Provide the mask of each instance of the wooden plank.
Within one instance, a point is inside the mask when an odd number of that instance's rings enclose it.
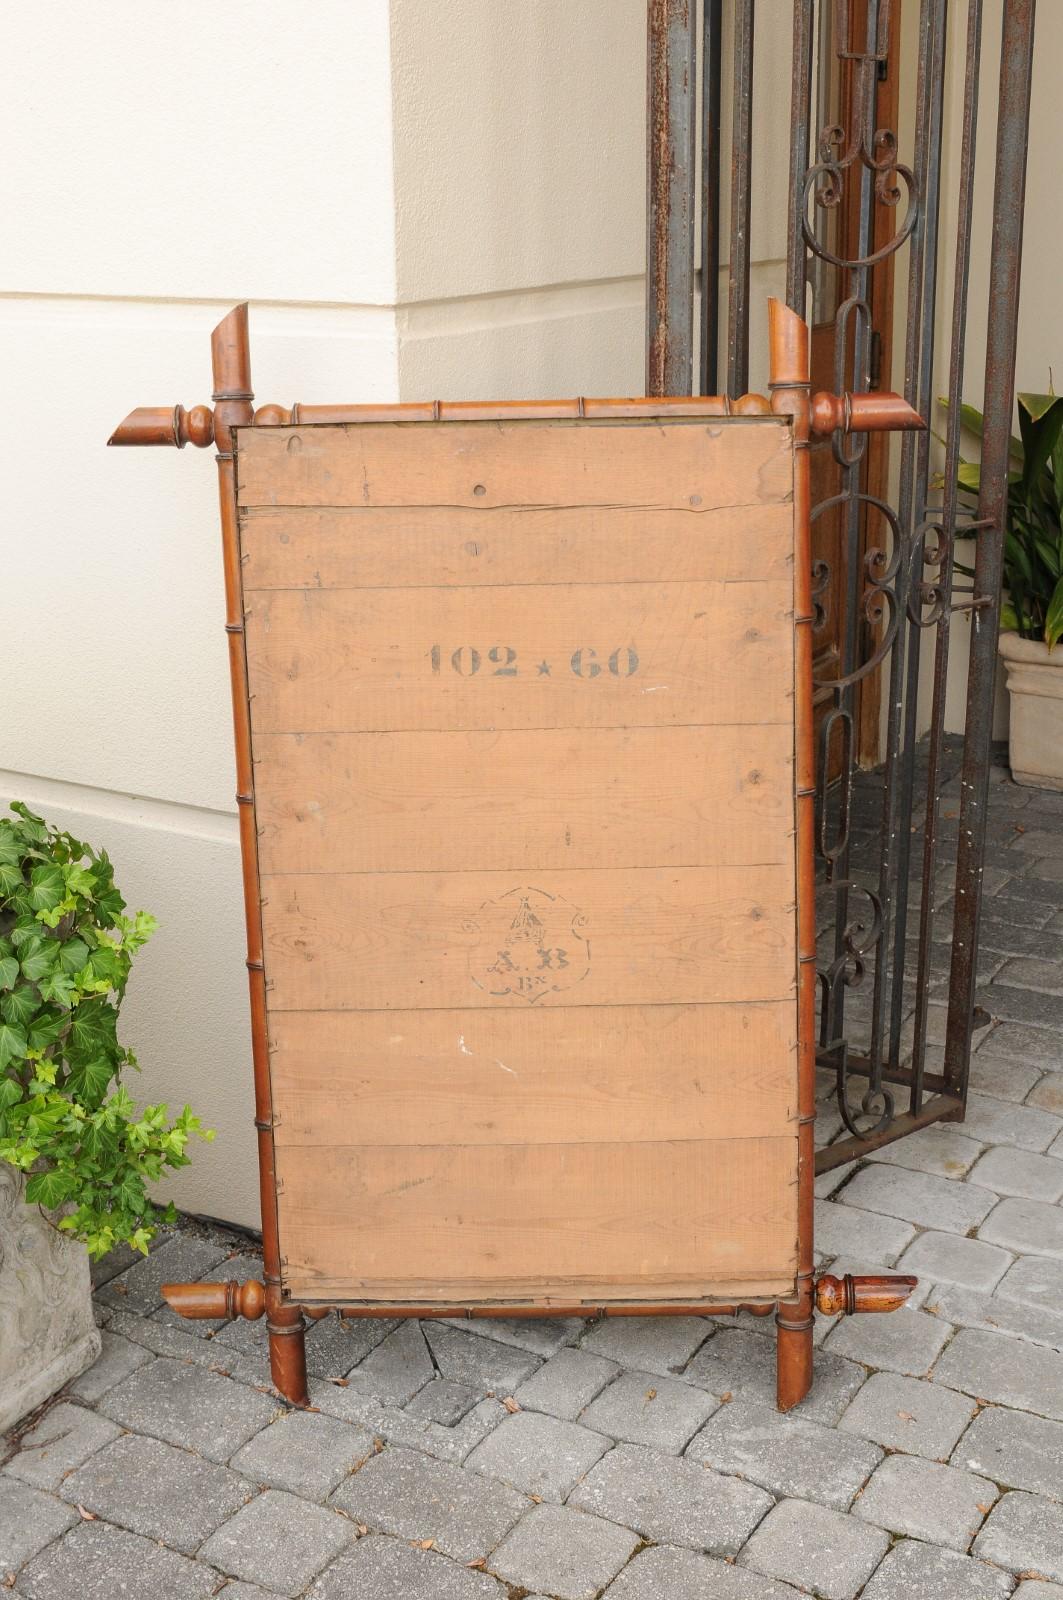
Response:
[[[792,727],[792,582],[776,580],[750,582],[321,591],[272,591],[250,596],[246,621],[248,664],[254,695],[254,732],[337,732],[361,730],[574,727],[784,722]]]
[[[595,1140],[668,1141],[689,1138],[752,1138],[787,1133],[796,1113],[795,1016],[790,1000],[757,1005],[604,1007],[590,1015],[576,1008],[454,1012],[274,1012],[271,1024],[271,1070],[278,1146],[577,1143]]]
[[[267,981],[272,1010],[385,1010],[488,1006],[661,1004],[782,999],[794,995],[794,885],[792,866],[552,872],[537,883],[517,881],[507,873],[311,875],[262,876]]]
[[[276,1153],[284,1210],[284,1282],[295,1296],[332,1296],[443,1304],[526,1293],[537,1301],[638,1294],[650,1283],[673,1299],[710,1296],[719,1282],[753,1278],[772,1283],[778,1293],[792,1287],[796,1261],[793,1138],[748,1140],[698,1140],[632,1144],[455,1146],[285,1147]]]
[[[489,512],[461,507],[335,508],[250,508],[241,515],[241,538],[245,592],[282,588],[394,587],[398,573],[405,583],[431,587],[506,583],[529,584],[563,581],[584,583],[659,580],[732,582],[740,578],[785,577],[792,563],[792,506],[768,503],[647,513],[643,507],[498,508]]]
[[[259,734],[255,741],[260,862],[263,873],[405,871],[414,860],[425,871],[455,871],[474,863],[481,869],[516,870],[666,865],[750,865],[793,860],[793,733],[785,724],[743,729],[737,747],[734,728],[680,727],[439,733]]]
[[[239,506],[466,506],[470,507],[595,505],[699,509],[783,501],[792,493],[793,460],[789,425],[776,417],[690,419],[649,425],[644,421],[493,421],[427,426],[405,422],[246,430],[239,443]],[[598,432],[607,436],[603,443],[587,443]]]

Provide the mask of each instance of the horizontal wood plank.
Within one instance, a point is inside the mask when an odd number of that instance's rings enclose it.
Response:
[[[502,505],[683,507],[695,511],[705,507],[783,502],[793,493],[791,429],[781,418],[693,419],[650,425],[643,421],[505,421],[434,424],[385,423],[245,430],[239,445],[239,502],[241,506],[464,506],[487,509]]]
[[[478,588],[263,592],[249,597],[246,631],[255,733],[422,729],[455,730],[759,723],[792,724],[792,583],[778,579],[753,582]]]
[[[331,1296],[442,1304],[523,1295],[536,1302],[619,1297],[650,1285],[665,1298],[709,1297],[721,1283],[756,1279],[782,1293],[792,1288],[796,1266],[793,1139],[701,1140],[633,1144],[376,1147],[289,1147],[278,1150],[278,1173],[284,1205],[284,1282],[294,1296]]]
[[[783,999],[795,993],[793,866],[776,866],[555,872],[525,884],[504,873],[263,876],[263,909],[267,979],[272,1010],[428,1009],[485,1006],[659,1004]]]
[[[752,1138],[790,1133],[796,1112],[795,1017],[790,1001],[758,1005],[605,1007],[588,1014],[576,1008],[454,1012],[274,1012],[271,1024],[271,1074],[278,1146],[573,1143],[596,1141],[658,1142],[691,1138]]]
[[[260,862],[263,873],[405,871],[413,861],[425,870],[594,868],[663,865],[750,865],[793,860],[793,733],[785,724],[742,730],[718,727],[279,735],[260,734],[255,741]]]
[[[786,576],[792,563],[792,505],[771,503],[649,512],[640,507],[499,508],[489,511],[450,507],[346,508],[250,508],[241,515],[244,592],[285,588],[330,588],[577,583],[660,581],[730,581]]]

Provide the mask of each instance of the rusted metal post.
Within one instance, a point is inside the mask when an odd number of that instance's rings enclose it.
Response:
[[[727,393],[733,397],[748,389],[750,313],[752,162],[755,0],[735,0],[734,47],[728,284],[728,340]]]
[[[983,526],[976,540],[974,595],[985,603],[972,611],[968,703],[961,795],[954,920],[944,1074],[954,1092],[965,1097],[973,1029],[995,682],[1015,372],[1036,0],[1005,0],[997,139],[985,391],[978,520]]]
[[[693,0],[648,0],[647,183],[647,395],[688,395],[692,392],[696,133],[696,6]]]
[[[720,258],[721,102],[722,68],[722,0],[704,0],[702,62],[701,193],[700,394],[711,395],[718,391],[720,304],[719,282]]]

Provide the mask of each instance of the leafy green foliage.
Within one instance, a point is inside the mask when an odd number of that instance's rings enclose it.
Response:
[[[1004,581],[1008,594],[1001,611],[1001,626],[1027,639],[1043,640],[1051,650],[1063,636],[1063,397],[1049,395],[1019,394],[1020,437],[1012,437],[1007,520],[1004,551]],[[981,470],[977,462],[961,461],[958,472],[958,485],[963,495],[978,497]],[[972,406],[961,407],[962,426],[981,437],[984,416]],[[971,569],[957,562],[958,569],[970,575]]]
[[[138,1110],[121,1081],[124,1068],[137,1068],[134,1054],[117,1041],[118,1015],[134,955],[155,930],[155,920],[143,911],[127,919],[108,857],[44,822],[19,803],[12,803],[13,817],[0,817],[0,1157],[28,1174],[26,1200],[62,1212],[57,1227],[81,1239],[96,1258],[123,1241],[144,1253],[160,1222],[174,1219],[173,1206],[158,1207],[149,1200],[146,1187],[168,1171],[188,1164],[187,1146],[192,1135],[213,1138],[187,1106],[172,1122],[165,1104]]]

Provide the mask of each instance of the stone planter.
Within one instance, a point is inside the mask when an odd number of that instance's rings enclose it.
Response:
[[[84,1246],[59,1234],[37,1207],[23,1203],[24,1178],[7,1162],[0,1162],[0,1434],[95,1362],[101,1351],[101,1337],[93,1319],[89,1262]]]
[[[1005,667],[1010,703],[1009,757],[1014,781],[1021,784],[1063,791],[1063,643],[1050,652],[1045,642],[1022,639],[1014,632],[1004,632],[999,638],[999,652]]]

